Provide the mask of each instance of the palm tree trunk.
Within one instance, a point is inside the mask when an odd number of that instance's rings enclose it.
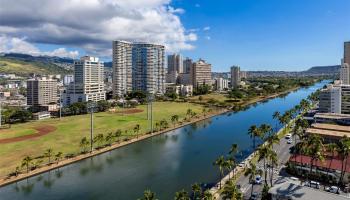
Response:
[[[271,166],[273,167],[271,167],[270,180],[271,188],[273,185],[273,180],[272,182],[274,169],[274,165],[273,162]]]
[[[264,173],[265,179],[265,184],[267,185],[268,184],[267,179],[267,171],[266,160],[264,157],[264,165],[265,175]]]

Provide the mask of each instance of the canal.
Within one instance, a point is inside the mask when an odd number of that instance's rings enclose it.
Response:
[[[97,199],[108,200],[114,199],[123,200],[134,200],[141,197],[145,189],[149,189],[155,192],[158,199],[173,199],[174,193],[182,189],[190,190],[190,185],[196,182],[200,183],[213,184],[219,180],[219,174],[217,168],[212,163],[218,156],[227,154],[231,143],[238,143],[241,154],[240,159],[247,157],[252,151],[252,140],[247,133],[247,129],[254,124],[259,125],[263,123],[276,124],[272,117],[273,112],[278,111],[282,113],[299,103],[301,99],[305,98],[317,89],[322,87],[327,82],[321,82],[307,88],[302,88],[289,94],[252,105],[243,111],[227,113],[171,131],[165,134],[156,136],[82,161],[0,188],[0,200],[13,200],[20,199],[33,200],[50,199],[69,200],[76,199],[93,200]]]

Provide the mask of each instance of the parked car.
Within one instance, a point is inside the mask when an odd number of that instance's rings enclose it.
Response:
[[[332,193],[339,194],[340,192],[340,191],[339,187],[335,186],[330,186],[332,187],[326,187],[325,190]]]
[[[288,139],[287,142],[287,144],[292,144],[293,142],[293,140],[292,139]]]
[[[255,184],[262,184],[262,179],[260,175],[257,175],[255,179]]]
[[[259,196],[259,193],[255,192],[253,192],[250,198],[250,200],[257,200]]]
[[[292,135],[290,133],[286,135],[285,138],[289,140],[290,138],[291,140]]]
[[[320,183],[315,181],[310,181],[306,183],[306,187],[307,186],[318,189],[320,188]]]

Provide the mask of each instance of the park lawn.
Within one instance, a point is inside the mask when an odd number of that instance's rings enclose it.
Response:
[[[203,97],[202,101],[205,102],[211,100],[209,99],[214,99],[219,101],[222,102],[226,102],[224,101],[229,100],[231,99],[227,98],[227,94],[213,93],[209,93],[211,94],[199,95]],[[192,96],[194,97],[190,97],[190,99],[195,101],[199,101],[199,96]]]
[[[52,126],[57,128],[56,130],[46,135],[37,138],[24,141],[5,144],[0,144],[0,177],[4,177],[21,164],[22,159],[27,155],[34,157],[42,155],[47,148],[52,148],[54,152],[63,152],[63,154],[76,153],[80,151],[79,143],[82,138],[90,136],[90,114],[82,115],[65,117],[60,120],[58,119],[51,119],[40,121],[36,121],[25,123],[12,125],[11,129],[6,129],[0,130],[0,135],[11,135],[15,137],[36,132],[33,127]],[[94,113],[94,135],[102,133],[106,135],[109,132],[114,132],[118,129],[122,129],[122,134],[134,134],[133,129],[136,124],[140,124],[140,134],[150,130],[147,120],[147,113],[145,105],[141,105],[136,108],[144,110],[142,112],[131,114],[125,114],[108,112]],[[182,120],[186,115],[187,109],[191,108],[193,112],[200,113],[202,112],[202,106],[200,105],[188,103],[168,102],[155,102],[153,105],[153,113],[154,123],[163,119],[167,120],[171,127],[171,116],[176,114],[179,115],[179,120]],[[126,129],[129,133],[124,133]]]

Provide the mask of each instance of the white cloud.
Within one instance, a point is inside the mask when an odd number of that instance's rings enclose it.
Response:
[[[0,34],[12,38],[25,38],[26,43],[37,43],[54,44],[72,47],[78,47],[86,50],[88,54],[100,56],[111,56],[111,41],[120,39],[124,40],[152,42],[165,45],[168,51],[177,51],[195,48],[191,43],[197,39],[195,33],[186,31],[180,19],[177,15],[183,13],[183,9],[169,6],[171,0],[60,0],[59,4],[53,0],[0,0]]]
[[[203,31],[209,31],[211,29],[210,26],[207,26],[203,28]]]
[[[41,51],[33,45],[25,40],[25,38],[20,38],[14,37],[10,38],[3,35],[4,36],[0,36],[0,52],[5,53],[20,53],[34,55],[42,55],[55,56],[62,57],[77,58],[80,52],[76,51],[68,51],[64,48],[59,48],[52,51]]]

